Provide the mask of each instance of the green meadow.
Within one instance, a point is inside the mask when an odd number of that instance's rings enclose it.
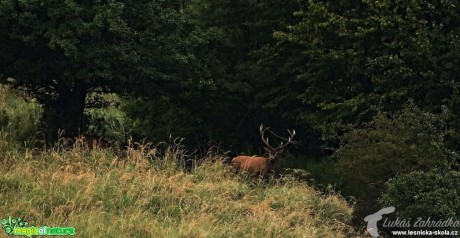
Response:
[[[323,194],[311,187],[290,177],[279,179],[260,180],[234,174],[229,167],[220,162],[221,155],[210,153],[188,174],[176,160],[185,154],[179,145],[168,145],[167,149],[161,151],[146,145],[135,148],[128,148],[126,156],[121,158],[109,150],[79,147],[63,150],[58,147],[45,150],[6,151],[1,158],[0,181],[1,218],[18,217],[36,227],[44,226],[75,227],[76,237],[347,237],[354,236],[355,232],[349,224],[353,209],[343,198],[334,193]]]

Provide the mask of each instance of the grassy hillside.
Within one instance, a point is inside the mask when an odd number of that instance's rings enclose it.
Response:
[[[13,151],[3,155],[0,162],[0,218],[20,217],[32,226],[50,226],[75,227],[76,237],[348,237],[353,236],[353,230],[347,224],[351,218],[352,209],[341,197],[334,195],[322,195],[310,187],[287,178],[281,182],[273,180],[267,183],[234,175],[228,167],[219,162],[219,155],[209,154],[202,165],[197,167],[190,173],[184,173],[174,160],[184,155],[184,151],[174,144],[161,151],[157,148],[128,149],[127,158],[118,158],[113,152],[106,150],[89,150],[85,148],[75,148],[68,150],[63,150],[58,147],[45,151],[38,150],[21,152]]]
[[[42,149],[36,138],[39,128],[41,109],[36,103],[27,101],[16,91],[0,86],[0,220],[19,217],[28,222],[27,226],[75,227],[76,237],[349,237],[357,235],[349,224],[353,208],[342,198],[334,194],[324,195],[303,183],[287,178],[266,182],[235,175],[228,166],[221,163],[221,154],[209,152],[201,165],[196,167],[189,173],[184,173],[180,161],[187,157],[186,152],[179,143],[161,144],[156,147],[143,146],[129,147],[122,158],[111,150],[96,149],[92,150],[85,147],[66,148],[64,141],[52,148]],[[0,228],[0,237],[6,237],[4,230]]]

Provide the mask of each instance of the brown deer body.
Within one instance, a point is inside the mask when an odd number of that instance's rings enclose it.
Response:
[[[232,159],[231,163],[232,167],[238,171],[244,171],[249,173],[255,176],[259,176],[261,175],[266,176],[273,168],[274,163],[278,154],[288,145],[298,143],[292,140],[295,135],[295,130],[288,131],[290,135],[287,139],[278,136],[270,131],[274,135],[279,138],[284,140],[287,143],[282,142],[278,147],[274,148],[269,144],[268,139],[264,135],[265,131],[269,130],[269,128],[263,128],[263,124],[260,127],[260,132],[263,142],[266,146],[264,149],[267,151],[269,156],[267,158],[263,157],[255,156],[238,156]]]
[[[249,174],[258,175],[264,175],[268,173],[272,168],[272,164],[270,160],[266,158],[262,157],[240,156],[236,156],[238,157],[233,158],[231,162],[231,164],[235,169],[245,171],[251,173]]]

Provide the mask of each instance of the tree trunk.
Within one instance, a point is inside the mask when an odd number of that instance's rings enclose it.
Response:
[[[79,79],[71,86],[61,83],[57,87],[58,95],[55,101],[45,104],[45,109],[43,119],[45,130],[45,134],[47,142],[53,142],[60,138],[58,137],[73,138],[80,134],[83,125],[85,102],[87,91],[86,86]]]

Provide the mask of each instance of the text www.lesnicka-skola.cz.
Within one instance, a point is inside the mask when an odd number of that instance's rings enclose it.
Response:
[[[391,231],[392,235],[399,236],[445,236],[457,236],[460,234],[459,231],[441,230],[401,230],[399,231]]]

